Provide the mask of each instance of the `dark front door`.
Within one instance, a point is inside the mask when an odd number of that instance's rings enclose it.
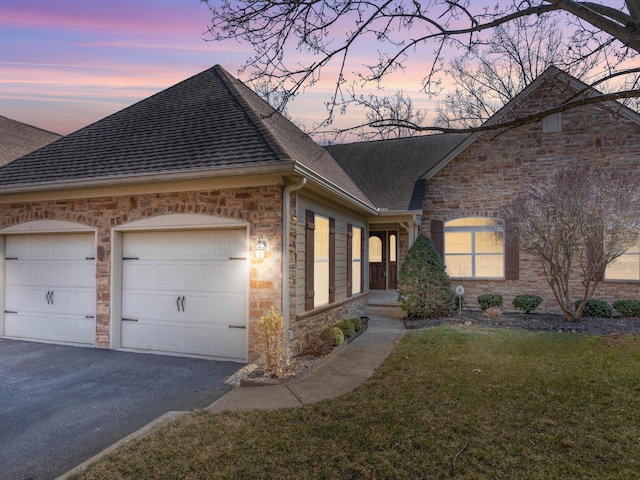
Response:
[[[369,285],[370,289],[397,289],[397,231],[375,231],[370,233],[369,240]]]

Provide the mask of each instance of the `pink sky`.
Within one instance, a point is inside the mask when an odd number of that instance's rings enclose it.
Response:
[[[203,36],[209,20],[209,10],[197,0],[111,0],[107,3],[82,0],[3,0],[0,5],[0,115],[21,121],[62,134],[66,134],[117,111],[216,64],[221,64],[234,76],[249,51],[236,44],[233,49],[212,42],[206,42]],[[237,55],[245,49],[244,56]]]
[[[250,48],[233,41],[222,43],[204,41],[210,18],[207,6],[198,0],[112,0],[105,2],[78,0],[2,0],[0,6],[0,115],[63,134],[67,134],[115,112],[216,64],[220,64],[233,75],[239,76],[238,70],[251,53]],[[331,91],[331,81],[305,93],[289,110],[291,116],[309,126],[324,118],[326,93]],[[385,84],[391,93],[404,85],[405,74]],[[359,120],[354,113],[339,121],[355,123]],[[328,69],[323,77],[332,78]],[[414,81],[411,88],[419,88]]]

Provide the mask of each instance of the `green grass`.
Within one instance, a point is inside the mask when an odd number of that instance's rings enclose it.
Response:
[[[195,413],[89,467],[78,479],[199,479],[222,478],[257,479],[311,478],[326,479],[497,479],[615,479],[640,478],[640,337],[603,337],[517,331],[437,328],[408,333],[372,378],[350,394],[314,405],[274,412],[251,412],[214,415]]]

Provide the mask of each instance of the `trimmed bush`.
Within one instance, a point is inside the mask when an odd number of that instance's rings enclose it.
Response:
[[[353,324],[356,332],[360,332],[362,329],[362,322],[360,318],[354,317],[355,318],[351,318],[350,320]]]
[[[345,339],[343,331],[337,326],[333,326],[331,327],[330,328],[330,332],[332,336],[333,341],[332,339],[333,346],[338,346],[344,343]]]
[[[355,327],[353,323],[350,319],[342,319],[334,325],[342,330],[345,340],[354,336],[356,332]]]
[[[597,318],[611,318],[613,315],[613,309],[606,301],[602,300],[595,299],[591,299],[587,301],[587,302],[583,311],[583,315],[588,317]],[[581,300],[575,301],[575,307],[576,309],[581,305]]]
[[[613,308],[619,312],[623,317],[630,318],[636,318],[640,317],[640,301],[634,300],[618,300],[613,303]]]
[[[477,300],[480,306],[483,311],[493,307],[503,307],[503,299],[501,295],[493,294],[484,294],[478,296]]]
[[[453,301],[449,277],[446,272],[445,267],[432,241],[424,235],[420,235],[409,250],[400,270],[397,287],[399,304],[408,318],[431,318],[451,315]]]
[[[542,303],[542,299],[540,296],[532,295],[519,295],[514,298],[512,303],[515,308],[524,311],[525,313],[529,313],[534,310]]]

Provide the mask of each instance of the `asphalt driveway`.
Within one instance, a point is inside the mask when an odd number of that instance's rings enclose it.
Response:
[[[229,390],[223,382],[242,366],[237,363],[66,346],[0,339],[0,480],[52,479],[65,472],[168,411],[204,408]]]

